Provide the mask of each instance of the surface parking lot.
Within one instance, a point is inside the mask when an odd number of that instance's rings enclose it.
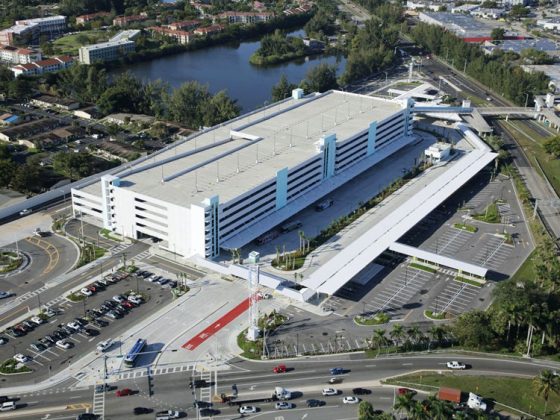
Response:
[[[411,302],[413,297],[423,289],[429,281],[434,279],[434,274],[420,270],[409,268],[407,264],[402,264],[390,281],[384,282],[376,288],[376,293],[372,294],[370,299],[365,305],[365,313],[373,315],[379,312],[383,312],[389,314],[393,319],[403,317],[410,309],[407,304]]]
[[[430,306],[430,310],[436,313],[450,313],[454,315],[458,315],[472,308],[474,302],[478,296],[480,291],[480,288],[467,284],[455,281],[450,278],[449,277],[444,289],[436,295]]]
[[[504,238],[502,237],[490,235],[485,235],[486,237],[484,243],[480,246],[478,251],[473,260],[473,262],[482,266],[492,269],[497,270],[507,262],[509,256],[513,250],[513,246],[507,244]]]
[[[1,336],[7,338],[8,342],[0,347],[0,360],[5,360],[11,358],[18,353],[22,353],[33,358],[27,365],[34,370],[33,376],[38,379],[46,377],[90,351],[94,350],[98,342],[110,338],[117,342],[120,335],[137,322],[171,301],[172,296],[169,289],[165,289],[154,283],[150,283],[131,274],[129,277],[114,284],[109,284],[105,290],[99,291],[80,302],[74,303],[65,300],[58,305],[50,308],[57,313],[45,323],[37,326],[22,337],[14,338],[3,332]],[[36,344],[47,335],[53,336],[53,332],[60,329],[76,319],[85,320],[87,315],[91,316],[90,310],[94,309],[99,310],[105,301],[111,301],[114,295],[125,295],[131,291],[140,294],[146,298],[145,302],[131,309],[120,319],[114,319],[104,314],[96,318],[107,325],[103,327],[94,325],[88,321],[86,326],[90,335],[86,334],[85,330],[68,334],[65,340],[72,344],[71,348],[65,349],[52,345],[41,351],[32,348],[30,344]]]
[[[473,238],[473,234],[469,232],[457,229],[452,227],[447,227],[442,233],[437,235],[436,239],[427,246],[427,250],[428,250],[437,254],[451,257],[456,256],[459,251]]]

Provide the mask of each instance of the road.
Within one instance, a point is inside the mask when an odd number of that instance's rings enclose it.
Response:
[[[272,374],[272,368],[279,362],[251,362],[239,359],[229,361],[233,369],[217,374],[217,388],[213,386],[212,392],[231,394],[232,385],[236,385],[239,393],[238,399],[260,398],[270,394],[273,386],[283,386],[297,394],[292,402],[296,404],[296,410],[281,412],[285,419],[300,418],[304,415],[313,419],[325,418],[326,411],[329,419],[355,418],[356,407],[342,405],[342,396],[351,395],[351,388],[358,387],[373,389],[373,393],[363,398],[372,402],[377,409],[389,410],[392,404],[393,389],[389,387],[378,388],[380,379],[420,370],[446,371],[445,362],[449,360],[459,360],[473,367],[463,372],[457,372],[456,375],[508,375],[531,378],[547,367],[557,368],[558,363],[543,363],[532,360],[510,360],[501,358],[462,356],[455,354],[441,354],[413,356],[399,356],[369,359],[360,353],[317,358],[307,358],[285,361],[289,371],[283,374]],[[175,409],[186,412],[191,418],[195,412],[192,406],[194,398],[201,400],[200,388],[194,396],[187,386],[191,373],[156,375],[149,380],[145,376],[137,380],[122,381],[115,385],[122,389],[126,387],[138,391],[136,395],[118,399],[113,391],[106,394],[105,407],[106,419],[119,419],[136,418],[131,414],[133,408],[139,406],[161,409]],[[26,408],[38,410],[43,413],[66,404],[92,404],[93,389],[63,389],[59,387],[45,392],[21,395],[18,404],[29,404]],[[332,367],[341,367],[349,371],[341,376],[343,383],[332,386],[341,391],[337,397],[324,397],[320,395],[322,389],[330,386],[326,383],[331,376],[328,370]],[[215,418],[231,419],[237,416],[236,409],[217,402],[213,407],[221,412]],[[261,412],[253,418],[271,419],[279,414],[269,403],[259,405]],[[316,398],[328,402],[323,408],[307,408],[304,401],[310,398]],[[38,419],[37,411],[28,416],[24,415],[26,410],[19,411],[22,419]],[[69,414],[63,409],[57,414],[52,414],[49,419],[63,418]],[[0,419],[7,418],[5,414],[0,414]],[[149,390],[150,383],[153,395]]]
[[[481,99],[490,98],[487,106],[496,106],[511,107],[511,103],[472,80],[464,76],[453,68],[437,60],[433,59],[423,63],[423,71],[431,75],[437,81],[441,75],[462,89],[461,93],[455,90],[446,83],[441,83],[441,89],[452,96],[465,99],[469,97],[475,96]],[[558,196],[543,178],[537,169],[532,167],[523,150],[517,143],[509,131],[504,129],[505,122],[496,121],[492,124],[496,132],[501,135],[508,151],[512,157],[514,164],[518,169],[526,184],[533,198],[540,200],[558,200]],[[541,206],[541,214],[556,238],[560,238],[560,217],[558,217],[558,210],[544,202]],[[521,124],[526,125],[537,132],[549,135],[551,134],[544,127],[533,120],[520,120]]]

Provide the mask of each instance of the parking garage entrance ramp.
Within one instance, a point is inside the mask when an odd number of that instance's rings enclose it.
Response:
[[[469,263],[461,261],[445,256],[396,242],[389,247],[389,250],[396,252],[400,254],[410,256],[419,260],[427,262],[437,266],[445,267],[457,270],[459,275],[464,274],[481,278],[486,278],[487,273],[487,269],[483,267]]]
[[[475,149],[460,158],[441,174],[412,195],[374,225],[312,273],[300,285],[317,292],[332,295],[336,292],[356,275],[425,217],[446,200],[487,165],[494,160],[497,155],[490,150],[468,127],[461,125],[459,127],[469,141],[474,145]],[[395,193],[400,194],[400,190]]]

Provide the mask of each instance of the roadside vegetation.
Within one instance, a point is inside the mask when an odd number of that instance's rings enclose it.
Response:
[[[256,359],[260,360],[263,356],[267,357],[266,350],[262,337],[254,341],[247,340],[247,328],[237,336],[237,344],[242,350],[241,356],[251,359]],[[266,338],[273,334],[275,330],[287,321],[287,317],[274,310],[268,314],[263,315],[258,321],[258,327],[260,328],[261,332],[266,334]]]
[[[548,418],[554,418],[553,413],[557,413],[560,409],[560,398],[557,380],[551,379],[544,370],[541,376],[532,379],[524,378],[497,376],[459,375],[452,373],[446,373],[422,372],[389,379],[384,382],[393,385],[409,387],[430,392],[436,392],[439,387],[448,387],[460,389],[464,392],[472,392],[482,396],[489,401],[495,401],[497,410],[511,411],[506,407],[499,404],[501,403],[517,409],[534,416],[543,416],[547,404],[547,410]],[[545,399],[544,392],[538,392],[544,385],[548,390],[548,404]],[[403,408],[403,412],[410,413],[409,409]]]
[[[501,219],[497,203],[493,202],[488,205],[485,209],[484,213],[472,215],[473,219],[487,223],[500,223]]]
[[[27,373],[32,372],[32,369],[23,364],[18,363],[15,359],[9,359],[5,361],[0,365],[0,374],[6,375],[13,374]]]
[[[455,223],[453,226],[454,228],[466,231],[471,233],[475,233],[479,230],[478,229],[477,227],[472,225],[465,222],[460,222],[462,223]]]
[[[15,270],[23,263],[23,258],[15,252],[9,251],[0,252],[0,273],[7,273]]]
[[[76,268],[83,266],[97,259],[102,257],[105,253],[105,249],[97,246],[93,244],[85,243],[87,244],[80,245],[80,257],[77,264]]]

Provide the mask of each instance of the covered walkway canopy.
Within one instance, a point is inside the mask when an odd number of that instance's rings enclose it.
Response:
[[[431,252],[396,242],[389,247],[389,250],[405,255],[411,256],[436,265],[454,269],[460,274],[462,273],[480,278],[485,278],[488,270],[480,266],[458,260]]]
[[[462,132],[464,137],[475,149],[460,157],[436,178],[432,180],[354,241],[321,266],[300,284],[314,291],[331,295],[335,293],[377,257],[425,217],[446,200],[487,165],[494,160],[497,155],[464,124],[458,124],[457,128]],[[417,179],[422,184],[424,181]]]

